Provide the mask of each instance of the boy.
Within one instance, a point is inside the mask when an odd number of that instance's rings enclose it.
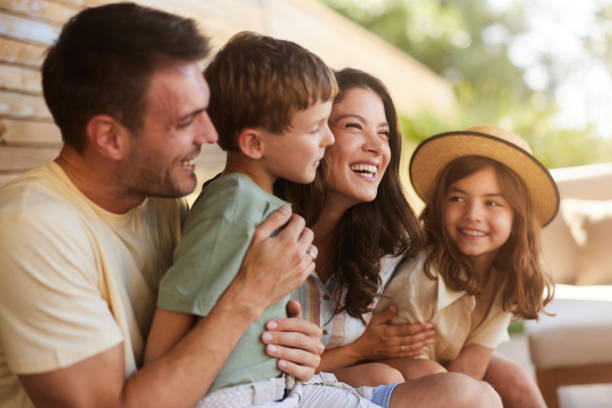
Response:
[[[318,57],[296,44],[247,32],[235,35],[216,56],[204,73],[211,92],[208,112],[219,133],[219,145],[228,152],[224,172],[207,183],[194,205],[184,227],[182,240],[174,254],[174,264],[165,275],[160,285],[158,305],[147,346],[145,360],[150,361],[165,353],[192,327],[196,317],[205,317],[239,269],[255,228],[272,211],[286,203],[273,195],[273,184],[279,176],[298,183],[311,183],[314,179],[316,170],[325,150],[334,140],[327,123],[337,86],[333,73]],[[282,373],[276,366],[276,360],[267,356],[260,340],[266,320],[283,317],[289,296],[285,296],[274,305],[266,309],[244,334],[209,389],[209,394],[222,388],[276,378]],[[313,267],[316,248],[311,247],[304,258]]]

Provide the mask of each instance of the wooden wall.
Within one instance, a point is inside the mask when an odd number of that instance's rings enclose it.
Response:
[[[318,54],[334,68],[352,66],[360,68],[379,76],[390,89],[399,109],[409,114],[420,109],[433,109],[440,112],[453,112],[454,99],[449,85],[424,66],[368,32],[313,0],[141,0],[136,2],[194,18],[198,21],[203,32],[210,36],[216,49],[235,33],[242,30],[252,30],[295,41]],[[108,3],[101,0],[0,0],[0,185],[29,169],[53,159],[61,147],[61,136],[50,115],[42,97],[39,70],[46,47],[55,41],[65,20],[83,8]],[[206,146],[198,160],[198,174],[206,178],[223,166],[225,156],[217,146]]]

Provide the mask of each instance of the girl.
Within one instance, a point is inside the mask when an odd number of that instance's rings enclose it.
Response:
[[[493,349],[502,342],[508,340],[507,327],[512,315],[526,319],[535,319],[553,296],[552,280],[542,269],[539,250],[539,229],[553,220],[558,208],[559,198],[556,186],[548,171],[533,157],[527,143],[517,135],[494,126],[475,126],[462,132],[449,132],[426,139],[416,150],[410,163],[411,179],[416,191],[427,204],[422,216],[429,246],[414,257],[407,257],[386,289],[378,308],[382,309],[391,304],[398,304],[399,314],[391,321],[398,323],[433,321],[437,332],[435,343],[426,348],[425,359],[404,359],[389,363],[401,371],[405,378],[415,378],[448,370],[465,373],[477,379],[484,377]]]

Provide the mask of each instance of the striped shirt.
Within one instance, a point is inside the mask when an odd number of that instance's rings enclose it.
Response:
[[[333,315],[340,301],[344,301],[347,288],[340,288],[334,275],[328,279],[327,283],[323,283],[317,275],[313,272],[303,284],[292,293],[292,299],[299,301],[302,306],[303,315],[304,319],[316,324],[323,329],[323,336],[322,341],[326,348],[333,348],[351,343],[361,336],[365,329],[364,323],[359,319],[351,316],[345,311]],[[374,308],[385,286],[402,257],[385,256],[381,262],[381,286],[371,306]],[[364,318],[367,324],[371,317],[371,312],[365,314]]]

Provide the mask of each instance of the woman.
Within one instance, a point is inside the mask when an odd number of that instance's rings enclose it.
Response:
[[[421,248],[424,241],[418,221],[403,194],[399,180],[399,167],[401,144],[397,113],[390,96],[383,84],[371,75],[355,69],[345,69],[335,74],[341,91],[335,100],[329,124],[336,140],[327,150],[316,181],[307,187],[284,183],[279,186],[315,233],[314,243],[319,250],[316,272],[293,296],[302,303],[305,317],[323,327],[326,347],[318,370],[332,372],[341,380],[354,386],[392,384],[405,381],[394,360],[415,356],[431,341],[435,333],[430,323],[396,326],[386,323],[397,313],[393,306],[383,314],[371,317],[369,312],[401,256],[413,254]],[[494,355],[487,373],[497,374],[489,381],[494,385],[512,379],[514,387],[496,387],[504,400],[512,403],[512,398],[536,394],[533,399],[541,398],[535,385],[518,365]]]

